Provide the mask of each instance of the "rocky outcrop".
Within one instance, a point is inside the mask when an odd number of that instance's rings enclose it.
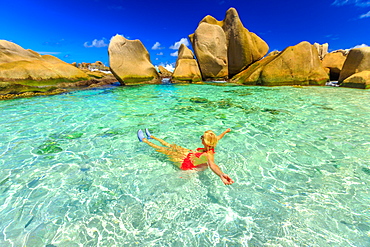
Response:
[[[91,69],[89,70],[96,70],[109,71],[109,67],[105,66],[103,62],[99,61],[94,62],[96,63],[91,63],[89,68]]]
[[[347,56],[350,50],[351,49],[341,49],[337,50],[332,52],[332,53],[336,52],[340,52],[341,53],[345,56]]]
[[[357,48],[350,50],[350,51],[344,64],[338,81],[341,86],[349,87],[362,88],[370,88],[370,79],[369,75],[370,69],[370,47],[365,47],[361,48]]]
[[[44,85],[54,85],[62,81],[76,81],[89,79],[88,75],[83,72],[72,65],[64,62],[56,57],[48,55],[41,55],[34,51],[25,49],[18,45],[8,41],[0,40],[0,81],[24,84],[34,81],[34,84],[40,83]]]
[[[277,55],[281,53],[280,51],[274,50],[275,51],[271,51],[267,56],[273,56]]]
[[[242,23],[237,12],[235,8],[230,8],[227,12],[222,26],[227,38],[228,44],[228,59],[229,75],[232,76],[238,73],[254,62],[259,60],[268,53],[269,48],[265,41],[264,41],[254,33],[245,28]]]
[[[344,63],[346,59],[346,54],[345,56],[343,52],[330,52],[332,53],[328,53],[324,58],[322,62],[322,66],[328,71],[330,77],[330,81],[338,81],[340,73],[343,67]]]
[[[121,84],[153,83],[160,83],[159,75],[155,68],[151,63],[149,54],[147,50],[142,43],[138,40],[129,40],[120,35],[117,35],[112,38],[110,43],[108,49],[110,68],[113,74]]]
[[[226,79],[225,76],[226,72],[230,78],[267,54],[269,47],[261,38],[244,27],[235,8],[230,8],[226,13],[226,15],[223,21],[219,21],[211,16],[206,16],[200,23],[195,33],[190,35],[189,36],[193,46],[194,51],[200,66],[203,78],[207,80],[214,79]],[[217,66],[219,73],[215,76],[218,78],[212,78],[212,74],[215,74],[215,72],[208,74],[209,69],[206,71],[202,68],[209,67],[211,63]],[[197,37],[202,34],[202,42],[198,42]],[[225,44],[226,46],[227,59],[224,56]],[[221,27],[224,34],[223,36],[217,27]],[[202,32],[207,32],[207,35],[203,35]],[[224,37],[226,40],[224,43]]]
[[[180,45],[179,51],[175,69],[171,81],[174,83],[181,83],[186,82],[190,83],[199,82],[202,80],[201,73],[197,62],[191,50],[183,44]]]
[[[115,78],[111,75],[103,78],[97,79],[92,79],[81,81],[80,81],[73,83],[61,83],[57,86],[60,88],[66,89],[67,88],[91,88],[104,86],[113,84],[117,82],[116,78]]]
[[[302,42],[294,46],[291,46],[283,50],[280,54],[269,56],[255,63],[244,71],[232,78],[232,82],[248,85],[279,86],[282,85],[325,85],[325,83],[329,78],[327,74],[321,65],[316,48],[307,42]]]
[[[194,34],[193,41],[192,40],[194,51],[199,63],[201,73],[204,80],[224,80],[228,79],[227,47],[226,38],[225,34],[223,30],[220,26],[206,23],[202,22],[199,25]]]
[[[47,95],[51,95],[58,94],[72,90],[103,86],[117,82],[111,73],[107,74],[99,71],[85,73],[74,65],[66,63],[56,57],[48,55],[41,55],[34,51],[24,49],[18,45],[4,40],[0,40],[0,100]]]
[[[97,61],[94,63],[88,63],[84,62],[76,64],[78,63],[75,62],[71,64],[74,65],[74,66],[80,68],[78,69],[87,70],[95,70],[108,71],[110,70],[109,67],[105,66],[101,61]]]
[[[41,87],[29,86],[15,83],[7,82],[0,82],[0,100],[5,100],[18,98],[22,98],[38,96],[51,95],[60,94],[68,91],[65,89],[53,87]]]
[[[161,77],[170,77],[172,76],[172,72],[169,71],[164,67],[160,65],[159,67],[158,65],[158,70]]]
[[[363,72],[356,73],[350,76],[343,81],[340,85],[341,86],[346,87],[357,88],[366,89],[370,89],[370,71],[361,71]]]
[[[323,60],[326,55],[327,53],[328,55],[328,43],[323,44],[321,45],[318,43],[314,43],[313,47],[314,46],[317,49],[318,53],[320,59]]]
[[[268,56],[261,60],[256,62],[249,67],[245,70],[234,76],[230,81],[230,82],[247,85],[264,85],[265,83],[263,79],[262,78],[262,73],[266,65],[275,59],[278,55],[270,55],[272,56]]]
[[[24,85],[12,82],[0,82],[0,100],[5,100],[10,99],[30,97],[52,95],[59,94],[75,90],[80,90],[87,89],[109,85],[116,83],[118,80],[111,75],[106,75],[106,77],[98,79],[91,79],[82,81],[72,82],[61,82],[54,86],[47,86],[49,87],[41,86],[42,87]]]

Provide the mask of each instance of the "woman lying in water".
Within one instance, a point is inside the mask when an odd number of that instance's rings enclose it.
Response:
[[[223,138],[225,134],[231,131],[230,127],[218,136],[216,136],[214,132],[210,130],[204,132],[204,133],[201,137],[203,148],[197,148],[196,151],[184,148],[180,146],[174,144],[170,144],[165,141],[154,136],[145,128],[147,138],[145,138],[143,131],[139,130],[137,134],[140,141],[141,141],[156,149],[156,151],[166,154],[180,169],[185,170],[192,170],[192,169],[201,171],[206,169],[209,166],[214,173],[219,176],[225,185],[229,185],[235,182],[228,176],[228,175],[222,172],[218,165],[214,161],[215,148],[219,140]],[[163,146],[159,146],[147,140],[152,139],[159,141]]]

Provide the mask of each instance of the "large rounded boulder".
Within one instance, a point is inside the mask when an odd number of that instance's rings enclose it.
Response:
[[[79,69],[74,66],[63,61],[51,55],[43,55],[31,50],[27,50],[16,44],[5,40],[0,40],[0,81],[22,84],[31,84],[53,85],[62,82],[85,80],[89,79],[89,76]]]
[[[209,15],[203,18],[199,24],[198,28],[203,25],[203,29],[217,26],[221,27],[225,35],[226,41],[227,59],[228,77],[230,78],[243,70],[253,63],[259,60],[266,55],[269,49],[267,43],[254,33],[251,32],[244,27],[235,8],[231,8],[227,11],[223,21],[219,21]],[[188,36],[192,42],[195,54],[198,59],[202,74],[203,74],[202,67],[204,62],[211,62],[208,60],[205,61],[201,60],[197,52],[198,44],[194,42],[195,34],[195,33]],[[219,38],[220,35],[217,31],[217,36],[208,36],[206,42],[202,42],[204,46],[214,46]],[[218,54],[213,55],[214,59],[219,59]],[[218,49],[223,49],[223,42],[218,42],[222,47]],[[204,22],[208,24],[208,26],[204,26]],[[209,49],[210,50],[216,50],[215,48]]]
[[[129,40],[120,35],[115,35],[111,40],[108,49],[110,68],[113,74],[116,78],[121,84],[151,83],[160,83],[160,77],[157,71],[150,61],[150,57],[148,52],[140,40]]]
[[[171,77],[173,73],[161,65],[157,67],[157,69],[159,73],[162,78]]]
[[[235,8],[230,8],[226,13],[225,19],[223,21],[222,27],[226,35],[226,38],[228,42],[228,61],[229,75],[232,76],[238,73],[243,70],[254,62],[259,60],[266,55],[269,49],[267,43],[254,33],[250,31],[244,27]]]
[[[227,49],[227,45],[226,38],[225,34],[223,30],[220,26],[202,22],[199,25],[195,32],[192,40],[194,51],[198,60],[203,80],[224,80],[228,79]]]
[[[329,77],[323,68],[320,61],[317,50],[314,46],[307,42],[302,42],[294,46],[290,46],[277,55],[268,56],[252,65],[247,69],[233,77],[231,81],[236,83],[240,83],[250,85],[277,86],[286,85],[324,85],[328,81]]]
[[[362,88],[370,88],[370,80],[369,76],[370,68],[370,47],[363,47],[361,48],[357,48],[350,50],[350,51],[344,64],[338,81],[341,86],[349,87]]]
[[[326,54],[324,58],[323,57],[322,66],[329,71],[330,79],[332,81],[338,81],[340,73],[343,67],[344,63],[346,59],[346,55],[342,52],[335,51],[337,52],[333,52]]]
[[[364,71],[357,73],[354,74],[345,79],[341,84],[341,86],[354,88],[369,89],[370,89],[370,70],[366,71]]]
[[[196,61],[192,52],[188,47],[183,44],[182,43],[179,49],[179,53],[174,72],[172,76],[172,82],[175,83],[182,83],[186,82],[190,83],[199,82],[202,80],[201,74],[197,61]]]

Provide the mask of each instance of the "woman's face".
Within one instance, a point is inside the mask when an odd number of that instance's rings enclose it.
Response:
[[[202,140],[202,144],[205,145],[206,145],[204,141],[204,135],[202,135],[200,139]]]

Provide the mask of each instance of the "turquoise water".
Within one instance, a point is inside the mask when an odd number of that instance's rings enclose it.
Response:
[[[0,246],[205,246],[370,246],[370,199],[368,190],[370,175],[370,91],[329,87],[255,87],[208,85],[147,85],[128,87],[114,87],[75,92],[62,95],[5,101],[0,101]],[[202,172],[180,171],[164,157],[136,138],[137,129],[146,127],[162,139],[189,148],[200,147],[200,137],[205,130],[212,129],[218,134],[230,127],[232,131],[225,136],[216,148],[216,163],[236,181],[232,186],[226,186],[208,169]]]

